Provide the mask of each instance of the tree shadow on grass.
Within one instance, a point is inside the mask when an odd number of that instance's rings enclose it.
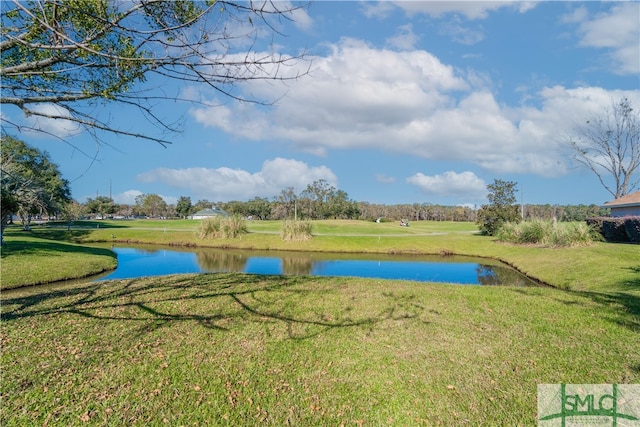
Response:
[[[620,305],[630,315],[617,322],[623,325],[630,328],[635,331],[640,331],[640,266],[638,267],[632,267],[628,268],[635,273],[628,279],[623,282],[619,283],[617,287],[621,291],[608,293],[596,292],[575,292],[579,294],[584,294],[590,298],[595,302],[605,305]]]
[[[52,224],[32,225],[30,231],[24,231],[21,226],[16,225],[8,227],[5,231],[5,237],[9,236],[17,238],[27,235],[31,237],[48,240],[53,240],[61,242],[78,243],[83,243],[84,238],[97,229],[118,229],[127,228],[127,226],[110,223],[103,223],[99,221],[84,221],[80,223],[76,223],[69,227],[65,224],[59,223]],[[9,245],[14,244],[11,241]]]
[[[614,317],[609,317],[609,320],[628,328],[636,332],[640,332],[640,296],[627,292],[606,293],[592,292],[579,292],[571,291],[574,294],[590,298],[593,301],[604,306],[611,306],[613,305],[622,307],[627,314]]]
[[[565,292],[570,295],[582,298],[588,298],[593,302],[607,309],[604,313],[612,313],[610,314],[604,314],[608,320],[636,332],[640,332],[640,267],[633,267],[630,269],[638,274],[616,285],[614,291],[607,292],[599,291],[571,290],[558,289],[558,292]],[[565,305],[576,305],[585,304],[579,299],[574,301],[558,300]]]
[[[62,257],[66,254],[75,253],[91,255],[108,256],[116,258],[116,254],[112,251],[104,248],[99,248],[84,246],[80,246],[52,241],[20,240],[13,240],[2,247],[1,258],[4,260],[13,256],[30,255],[36,255]]]
[[[567,301],[559,298],[556,300],[565,305],[586,305],[581,298],[586,298],[607,309],[601,313],[606,319],[636,332],[640,332],[640,269],[634,267],[631,269],[639,274],[633,276],[630,280],[626,280],[616,286],[617,291],[605,292],[597,291],[571,290],[557,289],[558,292],[563,292],[580,298],[573,301]],[[514,289],[515,292],[526,293],[521,289]],[[614,313],[619,310],[623,313]]]
[[[194,322],[203,327],[227,332],[240,322],[251,322],[280,324],[286,327],[289,338],[296,339],[309,338],[335,328],[355,327],[362,326],[369,327],[394,315],[393,310],[384,307],[376,316],[355,314],[346,307],[328,305],[324,311],[322,301],[326,286],[334,279],[328,278],[313,278],[313,284],[320,284],[320,290],[309,285],[309,279],[290,276],[264,276],[234,273],[210,273],[87,283],[55,290],[44,290],[35,294],[16,295],[2,300],[2,322],[10,322],[25,318],[54,316],[68,314],[105,321],[132,322],[138,334],[145,334],[181,322]],[[312,305],[314,310],[306,310],[298,305],[301,299],[306,306]]]

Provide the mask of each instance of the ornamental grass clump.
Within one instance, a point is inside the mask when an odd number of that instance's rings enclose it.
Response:
[[[521,231],[520,236],[520,243],[529,244],[539,244],[546,245],[550,243],[558,232],[557,221],[548,221],[537,219],[536,219],[518,224]]]
[[[212,239],[219,238],[228,239],[235,238],[243,234],[248,232],[245,220],[237,215],[229,217],[222,217],[218,216],[210,218],[206,218],[202,220],[197,230],[197,236],[201,239]]]
[[[548,247],[564,247],[587,246],[593,243],[594,239],[594,230],[585,223],[559,223],[554,220],[548,220],[535,219],[517,224],[513,223],[507,223],[502,226],[497,233],[497,237],[499,241],[517,244],[530,245],[536,245]]]
[[[288,241],[303,241],[308,240],[312,238],[312,225],[310,221],[285,220],[283,224],[281,235],[283,240]]]

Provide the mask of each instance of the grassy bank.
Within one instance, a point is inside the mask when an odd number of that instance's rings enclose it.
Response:
[[[0,425],[35,425],[308,425],[535,425],[536,388],[539,383],[638,383],[640,379],[638,300],[622,300],[595,294],[562,291],[546,288],[501,288],[419,284],[410,282],[337,278],[262,277],[238,274],[204,274],[78,285],[64,290],[20,294],[3,298],[1,339],[3,375],[2,387],[3,405]]]
[[[6,243],[2,248],[1,254],[0,277],[0,289],[6,290],[17,287],[85,277],[93,275],[116,268],[117,260],[114,253],[109,250],[84,246],[63,241],[57,241],[36,237],[17,230],[7,236]]]

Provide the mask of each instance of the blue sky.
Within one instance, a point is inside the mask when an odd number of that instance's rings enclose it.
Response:
[[[151,79],[145,87],[201,96],[212,106],[165,101],[157,106],[157,113],[167,121],[180,121],[184,132],[169,136],[173,143],[166,147],[140,140],[103,136],[109,144],[97,144],[90,134],[66,134],[64,123],[40,123],[67,141],[28,134],[16,136],[48,152],[71,183],[73,197],[80,202],[97,195],[111,195],[118,203],[133,203],[136,195],[155,192],[172,204],[181,196],[214,201],[247,200],[257,196],[271,198],[290,185],[299,192],[319,178],[348,193],[351,199],[376,203],[419,203],[479,205],[486,202],[486,185],[497,179],[518,181],[525,204],[601,204],[612,199],[592,173],[571,163],[561,143],[572,135],[574,126],[625,96],[640,109],[640,2],[397,2],[322,1],[313,3],[282,24],[282,36],[260,40],[280,53],[293,55],[305,49],[311,61],[284,71],[293,75],[310,67],[309,74],[285,84],[255,81],[235,88],[239,94],[277,103],[267,107],[225,99],[202,88]],[[159,135],[159,130],[128,110],[106,106],[100,113],[118,127]],[[19,112],[7,108],[3,113],[19,119]]]

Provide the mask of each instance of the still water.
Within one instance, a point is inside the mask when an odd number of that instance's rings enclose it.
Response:
[[[394,279],[476,285],[536,286],[537,284],[511,268],[499,262],[486,259],[454,256],[426,256],[370,254],[355,254],[229,250],[223,249],[147,247],[115,247],[110,248],[117,253],[118,261],[117,269],[97,280],[119,279],[174,274],[205,272],[242,272],[251,274],[282,275],[347,276],[388,279]]]

